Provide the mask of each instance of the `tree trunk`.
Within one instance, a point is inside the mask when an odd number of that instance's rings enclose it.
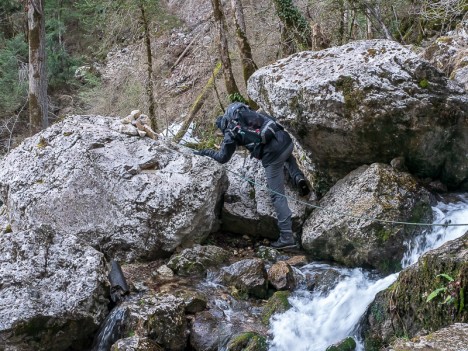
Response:
[[[339,29],[338,31],[339,35],[338,40],[341,45],[345,44],[345,29],[347,24],[346,21],[346,12],[345,7],[344,0],[339,0],[339,5],[340,17],[339,15],[340,20],[339,25]]]
[[[237,43],[239,50],[243,71],[244,81],[246,86],[249,78],[258,68],[254,62],[250,45],[246,35],[246,29],[242,3],[240,0],[231,0],[231,4],[234,14],[235,23],[236,27]]]
[[[390,40],[394,40],[393,36],[392,35],[387,27],[381,17],[380,6],[377,4],[374,5],[364,1],[363,5],[364,9],[371,17],[373,17],[378,24],[381,28],[386,38]]]
[[[28,30],[29,52],[29,100],[30,134],[32,135],[48,127],[48,111],[47,88],[46,54],[45,41],[45,28],[44,5],[44,0],[28,0]]]
[[[152,56],[151,41],[148,22],[145,12],[144,6],[142,2],[140,2],[139,5],[141,13],[141,18],[143,23],[144,29],[145,44],[146,48],[147,60],[147,72],[146,91],[149,103],[148,112],[150,119],[152,123],[152,127],[155,132],[159,131],[158,125],[155,112],[156,105],[154,95],[153,71]]]
[[[173,140],[176,144],[181,140],[187,131],[195,117],[196,113],[200,110],[204,103],[208,95],[210,88],[214,86],[215,80],[220,71],[222,63],[218,62],[215,67],[212,75],[204,87],[202,91],[197,97],[191,108],[189,113]]]
[[[225,81],[226,88],[228,95],[239,94],[239,90],[235,81],[232,69],[231,61],[229,55],[229,51],[227,39],[226,35],[227,29],[223,12],[221,7],[220,0],[211,0],[213,9],[213,13],[216,24],[218,28],[219,50],[220,58],[222,63]]]
[[[307,50],[312,47],[312,43],[311,30],[309,25],[307,21],[298,9],[293,3],[292,0],[273,0],[274,5],[276,13],[281,21],[285,27],[287,32],[292,33],[296,45],[299,50]]]
[[[369,39],[373,39],[373,34],[372,23],[370,19],[370,12],[367,8],[366,11],[366,38]]]

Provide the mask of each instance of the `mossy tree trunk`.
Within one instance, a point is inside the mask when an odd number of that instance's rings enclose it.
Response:
[[[253,59],[251,47],[246,34],[246,28],[242,4],[240,0],[231,0],[231,5],[234,13],[234,17],[236,29],[237,43],[239,50],[243,71],[244,80],[246,85],[249,78],[258,68]]]
[[[44,0],[28,0],[28,32],[29,54],[29,110],[30,134],[32,135],[48,127],[48,121],[47,78],[46,61],[45,30]]]
[[[222,63],[227,93],[230,95],[239,94],[239,90],[235,81],[234,74],[233,76],[231,61],[229,55],[229,50],[227,38],[227,28],[223,11],[222,9],[220,0],[211,0],[212,4],[213,12],[214,17],[218,32],[218,38],[219,40],[218,45],[220,57]]]
[[[305,18],[296,6],[294,5],[292,0],[273,0],[274,5],[276,13],[283,24],[286,30],[293,38],[298,50],[309,50],[312,46],[312,39],[310,26]]]
[[[147,60],[147,70],[146,91],[149,103],[148,112],[152,125],[153,130],[157,132],[159,131],[158,125],[155,113],[156,105],[154,95],[153,70],[152,55],[151,42],[151,38],[149,28],[148,19],[145,12],[144,2],[140,1],[139,6],[141,14],[141,19],[143,24],[144,32],[144,37],[146,50]]]

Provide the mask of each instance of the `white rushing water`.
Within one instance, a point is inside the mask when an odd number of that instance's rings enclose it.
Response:
[[[356,329],[358,322],[378,292],[390,286],[398,278],[398,273],[380,279],[361,269],[338,269],[344,278],[332,289],[328,292],[300,290],[296,291],[289,300],[293,307],[282,314],[273,316],[270,325],[270,331],[273,337],[269,344],[269,351],[323,351],[330,345],[340,341],[349,336],[357,338]],[[426,232],[411,243],[407,243],[408,251],[401,262],[403,267],[413,264],[423,253],[440,246],[444,243],[462,236],[468,230],[467,226],[447,227],[430,227]],[[462,195],[461,201],[449,204],[439,203],[433,209],[435,217],[434,223],[444,223],[449,220],[453,223],[468,223],[468,195]],[[312,264],[301,268],[302,271],[312,270],[319,265]],[[358,350],[362,350],[362,345],[358,344]]]

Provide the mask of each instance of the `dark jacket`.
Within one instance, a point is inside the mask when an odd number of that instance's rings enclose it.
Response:
[[[236,150],[237,146],[245,146],[251,153],[251,155],[262,160],[262,165],[265,167],[275,161],[287,147],[289,147],[292,142],[290,135],[285,131],[281,129],[276,131],[272,136],[266,139],[266,143],[254,144],[248,134],[241,132],[237,133],[233,133],[229,130],[223,130],[224,138],[220,150],[218,151],[206,149],[198,152],[199,154],[208,156],[223,164],[229,161]],[[270,119],[255,112],[249,111],[251,115],[249,120],[258,121],[262,121],[263,127]],[[262,125],[254,126],[254,127],[262,130]],[[258,148],[262,148],[260,153]],[[244,117],[249,117],[248,115],[244,115]]]

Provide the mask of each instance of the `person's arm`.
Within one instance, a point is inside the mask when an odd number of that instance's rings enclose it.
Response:
[[[225,135],[224,139],[221,145],[221,149],[219,151],[208,149],[204,149],[194,153],[199,155],[211,157],[218,162],[223,164],[229,161],[234,153],[236,149],[236,143],[230,135]]]

